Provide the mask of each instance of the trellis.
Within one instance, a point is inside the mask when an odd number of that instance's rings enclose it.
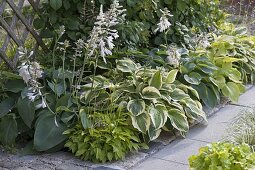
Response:
[[[18,47],[24,46],[28,38],[33,39],[35,43],[32,48],[35,52],[40,46],[44,51],[47,51],[47,48],[44,43],[39,34],[33,27],[33,20],[39,8],[39,4],[40,0],[0,0],[0,29],[1,33],[0,38],[2,41],[0,45],[0,61],[1,65],[4,62],[10,69],[15,70],[17,66],[18,60]],[[26,16],[23,11],[25,7],[30,7],[32,11]],[[5,18],[5,13],[11,13],[11,17],[8,17],[8,22]],[[9,51],[11,47],[11,52]]]

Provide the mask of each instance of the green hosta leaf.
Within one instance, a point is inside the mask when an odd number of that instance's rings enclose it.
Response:
[[[153,99],[161,97],[161,95],[159,91],[159,90],[154,87],[153,87],[147,86],[149,87],[145,87],[142,91],[142,94],[145,99]]]
[[[214,77],[209,77],[209,78],[212,82],[212,83],[216,85],[214,86],[218,86],[216,87],[221,88],[225,85],[226,81],[224,76],[219,75],[219,76],[212,78]]]
[[[66,124],[72,120],[76,115],[74,113],[70,112],[63,112],[61,115],[61,121],[62,121]]]
[[[187,99],[186,101],[185,99],[185,105],[188,106],[184,108],[187,114],[188,113],[192,119],[198,119],[196,118],[201,117],[205,120],[207,120],[205,112],[202,110],[202,106],[201,109],[197,104],[196,102],[191,99]]]
[[[23,90],[26,86],[23,80],[10,80],[5,84],[6,90],[7,91],[11,91],[9,92],[17,93]]]
[[[192,94],[198,99],[200,99],[198,92],[193,88],[189,86],[187,86],[187,88],[190,92]]]
[[[222,57],[224,58],[218,57],[220,58],[216,58],[222,61],[223,62],[227,63],[232,62],[230,63],[235,62],[241,61],[244,59],[230,57]]]
[[[196,64],[190,62],[186,63],[183,65],[182,64],[180,70],[182,74],[187,74],[192,71],[196,68]]]
[[[148,134],[150,141],[152,141],[156,139],[157,139],[161,132],[161,129],[157,129],[152,125],[151,124],[148,130]]]
[[[152,122],[153,125],[155,129],[159,129],[162,128],[167,120],[168,112],[165,106],[163,105],[158,104],[158,105],[154,106],[156,107],[152,106],[150,107],[149,112]]]
[[[246,91],[246,87],[242,84],[237,84],[237,85],[239,88],[240,93],[245,93]]]
[[[12,98],[8,98],[4,100],[0,103],[0,118],[1,118],[11,111],[15,105],[15,100]]]
[[[19,114],[26,125],[31,128],[31,126],[35,116],[35,107],[33,102],[32,102],[27,98],[21,99],[23,98],[19,98],[18,101],[18,106],[17,104],[18,112]]]
[[[11,145],[15,143],[15,140],[18,135],[17,123],[13,116],[9,115],[8,115],[4,117],[3,117],[0,122],[0,141],[2,144],[10,146]]]
[[[62,0],[50,0],[50,6],[55,10],[57,10],[61,8],[62,6]]]
[[[184,78],[188,83],[196,85],[200,84],[202,78],[201,75],[195,72],[191,72],[189,75],[185,74],[184,77]]]
[[[56,113],[67,112],[75,112],[69,108],[65,106],[60,106],[56,108]]]
[[[187,132],[189,129],[189,125],[187,119],[187,118],[180,110],[174,109],[170,109],[168,112],[168,116],[170,120],[173,127],[182,132]]]
[[[216,106],[218,101],[217,96],[211,88],[207,87],[204,83],[200,83],[199,85],[192,87],[198,92],[200,97],[205,105],[211,108],[215,107]]]
[[[206,73],[207,74],[213,74],[216,69],[217,71],[218,67],[215,66],[215,65],[207,63],[199,63],[198,66],[198,68],[200,68],[202,72]]]
[[[67,94],[61,97],[62,98],[57,99],[56,108],[56,109],[61,106],[70,107],[72,104],[71,99],[71,95],[69,94]]]
[[[91,126],[91,122],[88,117],[88,116],[83,108],[82,110],[81,108],[79,115],[80,113],[80,116],[83,128],[86,129],[90,128]]]
[[[36,125],[34,137],[34,146],[36,150],[41,151],[45,151],[50,149],[56,146],[66,140],[68,138],[62,133],[68,128],[62,123],[61,123],[59,119],[54,116],[57,116],[52,114],[48,113],[50,114],[45,114],[40,117]]]
[[[133,116],[137,116],[141,114],[145,111],[145,102],[142,100],[132,100],[128,102],[127,108],[129,112],[133,114]]]
[[[227,77],[234,82],[239,83],[241,83],[241,74],[237,69],[231,68],[233,69],[229,69],[226,74]]]
[[[60,96],[65,92],[66,88],[67,87],[65,87],[63,82],[57,84],[53,83],[52,83],[48,81],[48,84],[52,91],[56,94],[57,94],[58,98]]]
[[[151,86],[157,88],[159,91],[162,86],[162,77],[160,71],[157,71],[152,77],[150,81],[149,82],[149,86]]]
[[[165,81],[166,83],[170,83],[170,84],[174,82],[176,78],[178,71],[179,70],[175,69],[173,70],[172,70],[169,72]]]
[[[146,133],[146,132],[149,128],[150,124],[150,118],[148,114],[144,113],[142,114],[141,114],[138,116],[131,116],[132,120],[132,125],[141,132]]]
[[[184,99],[191,97],[182,90],[177,88],[170,94],[170,95],[172,99],[176,101],[180,101]]]
[[[240,95],[240,91],[238,86],[237,84],[232,82],[229,82],[221,89],[224,96],[229,97],[231,101],[236,102],[238,102],[238,99]]]
[[[116,64],[117,64],[117,69],[123,72],[128,72],[130,73],[135,71],[136,69],[137,71],[137,66],[132,60],[128,59],[123,59],[125,60],[118,60]]]

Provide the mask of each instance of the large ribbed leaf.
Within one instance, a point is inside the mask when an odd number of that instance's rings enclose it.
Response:
[[[168,116],[171,122],[172,126],[181,132],[187,132],[189,129],[189,125],[186,117],[180,110],[174,109],[170,109],[168,112]]]
[[[162,77],[160,71],[157,71],[152,77],[149,82],[149,85],[158,89],[159,91],[162,86]]]
[[[150,141],[157,139],[160,134],[161,130],[162,129],[157,129],[151,124],[148,130],[148,135],[150,139]]]
[[[159,90],[154,87],[148,86],[150,87],[146,87],[142,90],[142,94],[144,98],[149,99],[155,99],[160,97],[161,95],[159,91]]]
[[[175,69],[173,70],[172,70],[169,72],[165,81],[167,83],[173,83],[175,81],[178,71],[179,70]]]
[[[150,107],[149,112],[152,122],[152,123],[155,128],[155,129],[159,129],[164,126],[164,125],[167,120],[168,112],[165,106],[163,105],[157,104],[159,105],[154,106],[156,107],[152,106]]]
[[[0,118],[4,116],[11,111],[15,104],[15,100],[12,98],[8,98],[4,100],[0,103]]]
[[[138,116],[131,116],[132,120],[132,122],[133,126],[141,132],[146,133],[146,132],[149,128],[150,124],[150,118],[148,114],[144,113],[142,114],[141,114]]]
[[[58,145],[67,139],[67,136],[63,135],[63,132],[68,129],[67,128],[56,116],[50,113],[48,114],[45,113],[45,115],[42,115],[39,119],[36,125],[34,137],[34,146],[36,150],[41,151],[45,151],[50,149]]]
[[[21,96],[18,100],[18,106],[17,104],[18,112],[19,114],[26,125],[31,128],[31,126],[35,116],[35,107],[33,102],[32,102],[27,98],[22,99]]]
[[[136,99],[138,100],[132,100],[128,102],[127,107],[128,111],[131,113],[132,113],[133,116],[137,116],[141,114],[145,111],[145,102],[142,100],[140,100]]]
[[[240,91],[239,88],[236,83],[232,82],[228,82],[222,89],[222,92],[224,96],[229,97],[231,101],[236,102],[238,102],[238,99],[240,95]]]
[[[129,59],[126,59],[122,60],[118,60],[117,63],[117,69],[123,72],[134,72],[137,68],[136,64],[131,60]]]
[[[15,143],[15,140],[18,135],[17,123],[13,116],[9,115],[8,115],[4,117],[3,117],[0,122],[0,141],[2,144],[10,146],[11,145]]]

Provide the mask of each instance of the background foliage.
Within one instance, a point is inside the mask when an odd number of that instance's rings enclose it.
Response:
[[[120,32],[120,42],[119,44],[122,48],[131,46],[135,48],[139,47],[158,46],[165,42],[164,33],[156,34],[156,35],[152,32],[157,28],[155,27],[161,15],[160,9],[167,7],[173,16],[170,20],[173,25],[169,31],[167,31],[167,39],[169,43],[175,43],[179,45],[186,45],[187,47],[191,47],[192,41],[192,34],[202,31],[207,32],[214,29],[224,16],[219,7],[219,0],[207,1],[209,0],[153,0],[155,1],[147,0],[142,0],[138,1],[134,0],[120,0],[120,4],[127,10],[126,15],[126,22],[118,28]],[[43,30],[42,32],[42,36],[47,37],[51,37],[55,35],[55,30],[64,25],[66,29],[66,37],[74,41],[80,38],[86,39],[87,38],[99,11],[100,4],[103,4],[106,9],[112,1],[110,0],[94,0],[90,1],[68,0],[50,0],[45,2],[41,11],[41,18],[38,18],[34,23],[35,27]]]

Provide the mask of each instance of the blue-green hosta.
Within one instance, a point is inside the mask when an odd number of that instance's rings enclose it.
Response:
[[[235,68],[230,68],[226,69],[219,66],[214,65],[212,61],[208,58],[204,56],[200,56],[192,57],[192,53],[186,60],[183,64],[180,69],[182,77],[179,79],[183,82],[189,83],[193,88],[197,90],[204,104],[211,108],[215,107],[220,100],[221,95],[228,97],[232,102],[237,102],[240,95],[242,93],[246,90],[242,83],[241,78],[241,73]]]

